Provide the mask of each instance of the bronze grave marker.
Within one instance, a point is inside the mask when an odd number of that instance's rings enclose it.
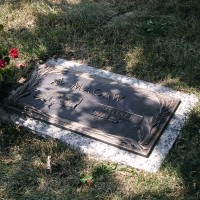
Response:
[[[30,117],[44,121],[57,126],[72,130],[78,133],[138,154],[148,157],[155,145],[158,139],[167,125],[170,119],[180,103],[180,100],[167,97],[167,96],[155,94],[143,89],[139,89],[128,85],[115,82],[96,76],[90,76],[87,74],[72,70],[64,71],[55,68],[47,67],[35,71],[29,81],[28,81],[16,90],[14,94],[5,99],[3,104],[5,108],[25,114]]]

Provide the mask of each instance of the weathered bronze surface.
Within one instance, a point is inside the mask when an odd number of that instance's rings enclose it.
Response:
[[[121,84],[102,78],[95,76],[91,76],[75,71],[63,71],[53,68],[47,67],[34,72],[30,80],[25,83],[24,85],[17,89],[15,93],[8,97],[4,102],[5,108],[20,112],[37,119],[51,123],[64,128],[72,130],[84,135],[135,153],[148,157],[171,117],[177,108],[180,102],[179,100],[166,97],[133,87],[127,85]]]

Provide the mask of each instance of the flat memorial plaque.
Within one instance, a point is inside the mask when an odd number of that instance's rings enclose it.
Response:
[[[143,156],[148,157],[173,114],[180,103],[180,100],[150,92],[146,90],[128,86],[124,84],[120,84],[107,79],[96,76],[92,76],[78,71],[68,70],[63,71],[52,67],[44,67],[34,72],[30,80],[20,87],[10,96],[4,102],[4,107],[27,115],[32,117],[64,128],[69,129],[84,135],[121,148]]]

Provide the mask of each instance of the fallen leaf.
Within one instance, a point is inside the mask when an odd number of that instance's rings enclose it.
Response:
[[[94,183],[93,179],[90,179],[85,182],[90,186],[94,185]]]

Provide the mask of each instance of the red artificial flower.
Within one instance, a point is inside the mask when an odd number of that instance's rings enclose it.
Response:
[[[9,52],[10,56],[13,58],[18,58],[18,49],[16,48],[12,48]]]
[[[0,59],[0,68],[4,68],[6,66],[6,62],[2,59]]]

